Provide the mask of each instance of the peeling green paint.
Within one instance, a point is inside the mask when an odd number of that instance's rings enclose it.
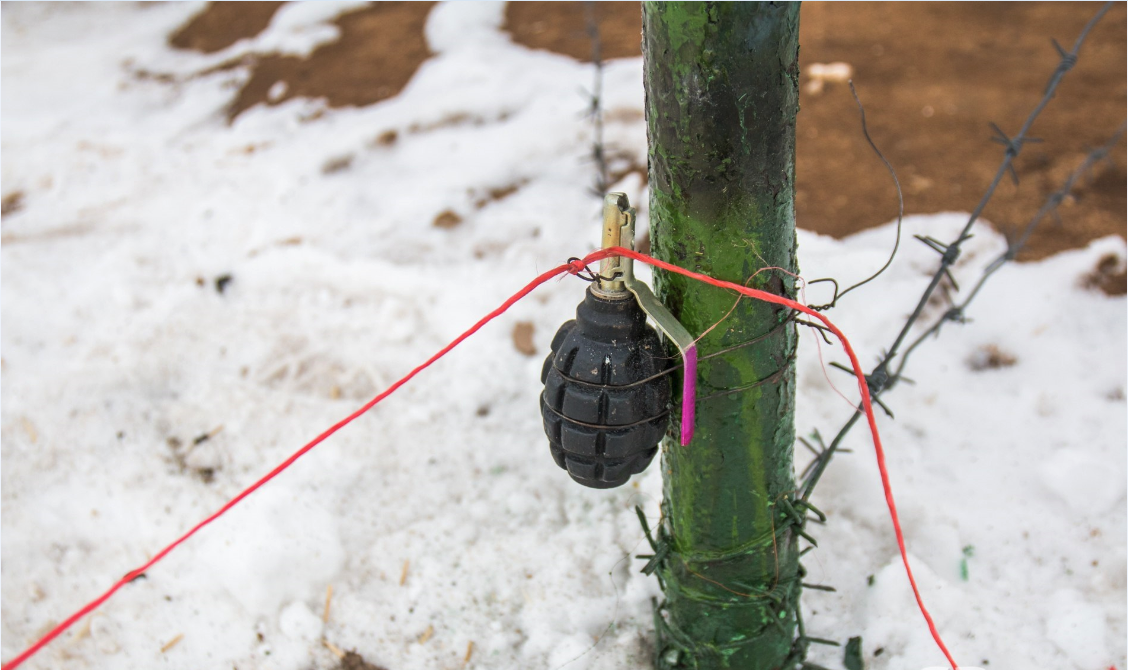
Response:
[[[667,552],[656,568],[666,598],[655,613],[659,668],[768,670],[792,662],[799,588],[798,546],[792,518],[776,503],[793,495],[794,327],[783,310],[744,299],[728,318],[699,342],[704,354],[768,335],[759,343],[704,361],[699,371],[699,397],[760,383],[752,388],[699,402],[695,440],[685,448],[669,437],[663,444],[664,503],[659,538]],[[786,3],[643,2],[644,45],[649,143],[651,235],[655,256],[681,266],[741,284],[763,267],[775,266],[796,273],[793,193],[795,116],[798,106],[798,4]],[[733,308],[734,295],[669,273],[655,272],[658,294],[691,332],[703,333]],[[780,294],[795,295],[794,279],[778,271],[763,271],[748,285]]]

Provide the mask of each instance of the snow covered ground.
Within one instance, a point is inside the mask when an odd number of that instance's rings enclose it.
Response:
[[[287,6],[263,35],[211,56],[170,51],[165,37],[200,8],[197,4],[15,4],[4,5],[2,20],[2,193],[24,192],[23,209],[4,217],[2,232],[2,654],[5,660],[320,432],[434,352],[538,272],[596,247],[598,232],[585,97],[592,69],[562,56],[515,47],[500,30],[500,4],[442,4],[428,21],[432,57],[398,97],[365,109],[327,110],[314,100],[253,109],[228,127],[222,112],[246,71],[189,76],[241,52],[270,47],[302,53],[335,34],[325,21],[346,5]],[[549,284],[180,549],[26,664],[30,668],[331,668],[337,647],[389,668],[648,668],[656,581],[638,573],[643,538],[632,506],[657,517],[662,478],[654,467],[621,490],[595,491],[576,486],[551,462],[537,410],[540,365],[554,331],[582,297],[583,283],[569,278]],[[1124,241],[1112,237],[1041,262],[1004,268],[976,300],[970,325],[950,327],[915,358],[909,375],[919,381],[888,396],[898,420],[880,419],[894,487],[924,596],[957,660],[968,666],[1100,670],[1126,663],[1126,302],[1083,287],[1084,278],[1103,254],[1125,255]],[[867,667],[899,669],[942,665],[909,591],[896,550],[868,437],[859,429],[826,475],[815,500],[829,515],[807,579],[839,590],[804,594],[810,634],[841,640],[861,634]],[[831,315],[871,362],[910,309],[937,259],[921,245],[909,244],[882,280],[850,296]],[[894,230],[886,225],[841,241],[799,233],[803,275],[856,280],[884,261]],[[609,63],[605,83],[608,142],[646,162],[640,59]],[[812,335],[804,333],[799,369],[798,427],[832,434],[852,410],[826,383]],[[1004,243],[981,226],[956,273],[966,284]],[[965,216],[948,214],[907,219],[906,232],[951,238]],[[534,323],[535,357],[516,351],[510,333],[518,320]],[[645,186],[633,175],[617,186],[645,211]],[[841,668],[841,650],[818,647],[813,661]],[[1014,364],[978,370],[992,346]],[[444,209],[463,219],[452,228],[431,225]],[[174,75],[172,83],[136,77],[140,69]],[[831,380],[848,392],[850,379],[831,370]],[[501,200],[487,194],[517,186]]]

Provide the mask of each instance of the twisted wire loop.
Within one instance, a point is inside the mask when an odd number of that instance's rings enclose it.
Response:
[[[580,272],[586,270],[590,273],[591,271],[589,267],[584,263],[582,259],[573,256],[567,259],[567,264],[569,267],[569,273],[575,275],[579,275]]]
[[[816,311],[825,311],[835,307],[840,299],[852,291],[876,279],[891,265],[897,254],[900,246],[904,213],[904,201],[903,192],[895,170],[869,134],[864,108],[851,79],[849,85],[853,97],[859,109],[861,121],[861,129],[864,137],[872,150],[880,160],[890,174],[897,192],[898,206],[895,241],[893,247],[887,260],[878,270],[868,277],[848,287],[840,292],[838,282],[832,278],[821,278],[806,283],[810,285],[823,282],[829,282],[833,284],[834,291],[830,302],[818,306],[808,305]]]
[[[621,271],[617,271],[610,277],[606,277],[593,271],[587,264],[584,264],[582,259],[575,257],[570,257],[567,262],[569,274],[576,276],[581,279],[590,283],[601,281],[613,281],[622,275]]]

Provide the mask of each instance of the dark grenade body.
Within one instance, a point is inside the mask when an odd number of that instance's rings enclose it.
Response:
[[[541,375],[545,388],[540,401],[544,426],[554,461],[579,483],[594,488],[612,488],[626,483],[632,474],[641,473],[653,458],[667,427],[670,386],[668,375],[655,376],[667,369],[669,361],[655,331],[646,324],[646,317],[631,293],[599,295],[589,288],[584,301],[577,308],[577,318],[562,325],[554,338]]]

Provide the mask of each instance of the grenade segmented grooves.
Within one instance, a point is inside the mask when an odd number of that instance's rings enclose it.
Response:
[[[625,292],[622,297],[598,295],[590,287],[583,302],[577,307],[577,318],[562,325],[554,338],[540,377],[545,387],[539,402],[553,460],[578,483],[595,488],[612,488],[626,483],[632,475],[642,472],[653,458],[668,423],[669,375],[651,378],[667,368],[669,361],[655,331],[646,324],[646,317],[633,296]]]

